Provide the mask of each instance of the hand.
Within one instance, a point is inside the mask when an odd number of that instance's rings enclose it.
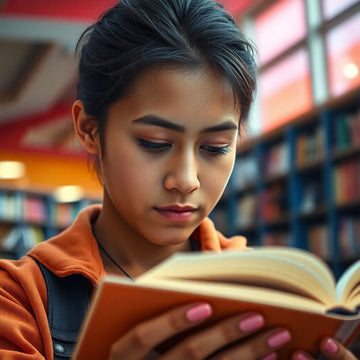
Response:
[[[213,360],[223,358],[226,354],[226,359],[242,359],[253,360],[261,358],[269,360],[276,358],[276,350],[280,348],[290,340],[291,336],[287,329],[279,328],[263,331],[264,319],[259,313],[247,313],[225,319],[213,325],[193,331],[165,352],[160,354],[155,351],[157,346],[176,335],[195,327],[210,318],[212,314],[212,310],[209,304],[203,303],[178,307],[150,320],[138,325],[114,343],[111,349],[109,360],[125,359],[129,360],[152,359],[170,360],[185,359],[207,359],[210,355]]]
[[[348,350],[342,345],[333,338],[326,338],[321,341],[320,346],[321,353],[323,354],[323,359],[334,360],[356,360],[356,357]],[[298,351],[292,356],[292,360],[312,360],[315,359],[308,354],[302,351]]]

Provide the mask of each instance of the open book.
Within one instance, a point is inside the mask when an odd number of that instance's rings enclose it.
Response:
[[[319,340],[325,336],[333,336],[346,345],[360,332],[360,260],[351,266],[342,276],[337,285],[330,269],[324,261],[309,252],[293,248],[273,247],[264,247],[242,252],[226,251],[220,254],[212,253],[188,253],[176,254],[133,281],[118,276],[105,276],[94,295],[88,316],[83,325],[74,355],[75,360],[105,359],[113,342],[137,323],[153,317],[177,305],[200,301],[209,301],[215,311],[212,320],[201,325],[205,326],[224,317],[250,311],[260,311],[264,316],[267,327],[285,326],[291,330],[293,341],[278,353],[281,359],[288,359],[293,349],[303,349],[317,355]]]

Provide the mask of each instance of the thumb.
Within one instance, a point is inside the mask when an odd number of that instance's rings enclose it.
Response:
[[[328,337],[323,339],[320,344],[320,348],[322,353],[326,356],[326,359],[333,360],[356,360],[356,357],[348,350],[336,340],[332,338]]]

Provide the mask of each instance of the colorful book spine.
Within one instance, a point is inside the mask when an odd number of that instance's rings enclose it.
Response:
[[[0,201],[0,217],[2,220],[15,222],[22,219],[22,198],[20,194],[16,192],[2,192],[0,195],[1,200]]]
[[[356,113],[344,113],[338,114],[334,120],[333,133],[333,145],[335,149],[346,149],[350,147],[356,146],[360,146],[360,109]]]
[[[260,216],[263,221],[275,221],[281,218],[286,217],[287,210],[287,196],[286,191],[282,182],[277,182],[262,191],[260,198]]]
[[[360,200],[360,161],[356,159],[350,159],[337,164],[334,170],[334,183],[335,203],[338,205],[342,205],[350,202]]]
[[[65,227],[72,223],[72,207],[71,209],[72,204],[70,203],[57,203],[55,204],[54,205],[54,223],[57,226],[61,227]]]
[[[324,155],[325,144],[325,140],[324,131],[323,127],[317,126],[312,132],[308,133],[303,133],[298,136],[296,142],[296,166],[302,166],[322,159]]]
[[[308,249],[315,254],[326,260],[331,259],[333,254],[333,250],[331,245],[329,233],[329,229],[327,224],[317,224],[312,226],[308,228]]]
[[[23,208],[23,215],[25,222],[42,223],[46,223],[47,219],[46,206],[46,200],[44,197],[32,195],[28,195],[24,197]]]
[[[341,219],[339,226],[339,242],[341,254],[341,258],[345,260],[349,259],[353,260],[359,258],[360,254],[360,217],[346,216]]]
[[[274,176],[285,174],[289,171],[290,167],[290,157],[289,144],[286,142],[282,142],[282,143],[275,145],[269,149],[266,153],[263,158],[263,169],[265,177],[269,177]]]

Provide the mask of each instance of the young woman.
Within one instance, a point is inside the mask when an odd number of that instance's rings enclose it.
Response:
[[[78,275],[89,280],[93,289],[106,272],[135,278],[174,253],[199,250],[219,252],[223,249],[244,249],[247,245],[242,237],[226,238],[216,231],[212,223],[207,217],[221,196],[233,169],[238,128],[245,124],[255,88],[255,72],[254,51],[227,13],[212,0],[122,0],[84,33],[80,43],[78,98],[73,105],[73,115],[76,134],[83,146],[95,159],[96,168],[104,188],[102,205],[92,206],[82,211],[72,226],[54,238],[39,245],[18,261],[2,261],[0,265],[0,359],[53,359],[53,355],[71,356],[64,347],[52,342],[48,320],[48,301],[51,296],[41,269],[45,268],[60,279]],[[164,352],[157,350],[158,344],[212,317],[211,304],[197,303],[177,307],[137,326],[115,342],[110,351],[109,359],[255,359],[276,359],[278,350],[291,339],[291,331],[281,328],[264,329],[266,324],[261,314],[251,312],[239,314],[194,333]],[[324,339],[320,346],[327,359],[355,359],[348,351],[333,339]],[[296,351],[293,359],[312,359],[311,355]]]

